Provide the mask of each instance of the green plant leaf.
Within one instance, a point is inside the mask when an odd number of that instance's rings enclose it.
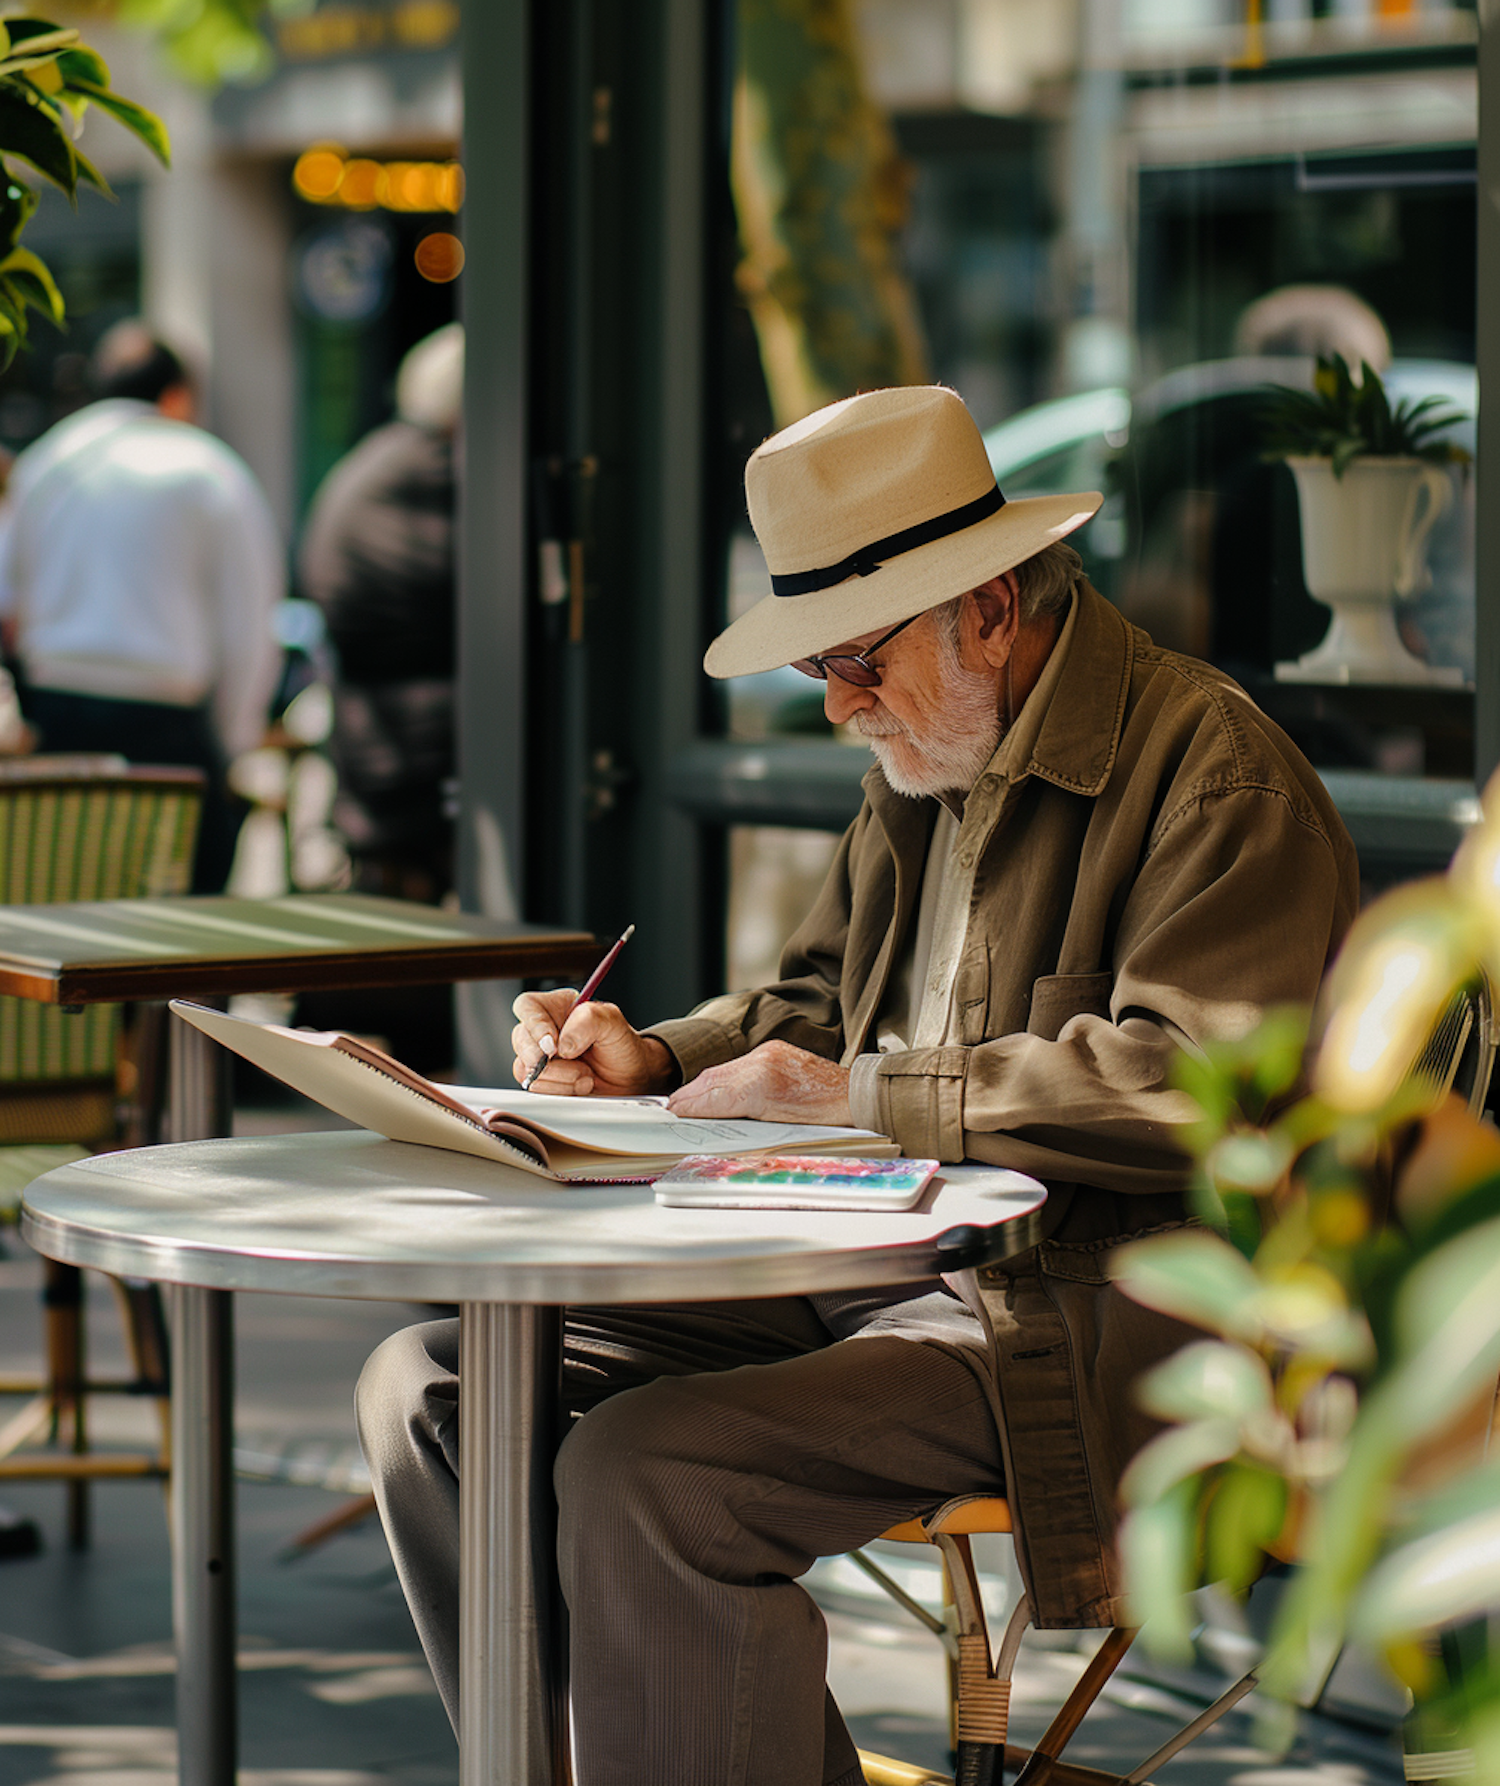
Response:
[[[76,80],[90,82],[106,88],[110,86],[110,71],[103,58],[87,45],[78,44],[58,55],[56,64],[66,84]]]
[[[19,247],[12,250],[0,263],[0,277],[8,278],[24,293],[26,301],[59,324],[63,323],[65,312],[64,300],[48,267],[33,251]]]
[[[1184,1481],[1166,1500],[1129,1510],[1120,1524],[1118,1541],[1129,1604],[1129,1621],[1143,1627],[1143,1640],[1155,1654],[1183,1659],[1191,1658],[1193,1618],[1189,1594],[1194,1584],[1196,1484]]]
[[[1500,1507],[1500,1457],[1489,1457],[1482,1464],[1453,1480],[1447,1480],[1406,1510],[1400,1533],[1403,1542],[1440,1531],[1473,1515]]]
[[[68,79],[69,92],[82,96],[109,113],[147,145],[164,165],[170,165],[170,144],[166,128],[157,116],[144,107],[115,93],[110,89],[88,80]],[[85,165],[80,157],[81,168]]]
[[[95,188],[104,197],[113,199],[114,194],[105,177],[89,158],[75,148],[75,160],[77,165],[79,178]]]
[[[1153,1237],[1118,1249],[1110,1265],[1111,1275],[1134,1300],[1190,1323],[1232,1338],[1259,1331],[1260,1324],[1255,1312],[1263,1286],[1250,1264],[1222,1239],[1214,1235],[1189,1231]]]
[[[1185,1346],[1139,1380],[1136,1394],[1142,1407],[1157,1418],[1170,1421],[1229,1419],[1238,1423],[1258,1414],[1273,1412],[1274,1402],[1271,1376],[1263,1360],[1248,1347],[1205,1339]]]
[[[1236,1107],[1232,1075],[1216,1062],[1184,1051],[1172,1062],[1171,1075],[1173,1084],[1191,1097],[1211,1123],[1219,1127],[1228,1120]]]
[[[1355,1597],[1350,1616],[1351,1631],[1364,1640],[1383,1645],[1394,1638],[1485,1615],[1500,1603],[1500,1504],[1492,1506],[1399,1548],[1374,1565]]]
[[[31,15],[6,16],[4,24],[10,46],[25,44],[37,49],[48,39],[59,39],[58,48],[77,42],[80,35],[76,28],[59,26],[54,21]]]
[[[1121,1479],[1120,1494],[1124,1504],[1134,1507],[1150,1505],[1162,1499],[1180,1483],[1236,1455],[1240,1447],[1239,1424],[1235,1419],[1219,1417],[1193,1421],[1161,1432],[1137,1453]]]
[[[55,69],[58,55],[54,52],[34,55],[26,53],[15,53],[0,59],[0,76],[30,75],[46,69]],[[43,78],[36,83],[42,91],[47,91],[48,81]],[[60,86],[62,78],[58,75],[54,84]]]
[[[1228,1241],[1247,1259],[1253,1259],[1263,1239],[1265,1228],[1262,1213],[1262,1201],[1252,1194],[1228,1191],[1218,1202],[1223,1217],[1218,1225]]]
[[[1286,1480],[1273,1472],[1247,1463],[1229,1463],[1213,1490],[1206,1509],[1204,1539],[1206,1581],[1223,1583],[1235,1594],[1245,1593],[1261,1575],[1269,1548],[1275,1543],[1285,1524],[1289,1496]]]
[[[1220,1193],[1236,1189],[1267,1194],[1281,1181],[1292,1161],[1293,1151],[1289,1137],[1272,1131],[1250,1130],[1227,1135],[1214,1146],[1205,1163]]]
[[[0,171],[0,245],[7,249],[15,244],[36,207],[37,199],[33,190],[14,176],[7,178]]]
[[[16,81],[0,80],[0,141],[5,153],[24,159],[73,199],[80,171],[79,158],[67,136],[59,113],[28,88],[24,95]]]
[[[1269,386],[1260,409],[1265,450],[1270,457],[1305,455],[1330,458],[1335,476],[1341,477],[1352,459],[1362,455],[1426,457],[1438,462],[1465,462],[1469,455],[1454,443],[1430,438],[1466,418],[1439,396],[1403,400],[1392,408],[1382,379],[1368,362],[1363,362],[1358,383],[1341,355],[1319,356],[1312,393],[1285,387]]]
[[[1331,456],[1333,473],[1336,478],[1341,478],[1353,460],[1367,450],[1367,443],[1363,436],[1353,436],[1345,435],[1337,440],[1332,448]]]

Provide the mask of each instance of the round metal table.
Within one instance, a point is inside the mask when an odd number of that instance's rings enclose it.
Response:
[[[551,1477],[563,1304],[726,1299],[812,1293],[912,1281],[998,1261],[1035,1244],[1045,1191],[1022,1174],[978,1166],[948,1167],[918,1213],[664,1209],[647,1186],[558,1186],[504,1166],[355,1131],[186,1143],[103,1155],[47,1173],[27,1190],[21,1232],[39,1252],[64,1262],[173,1285],[172,1522],[181,1778],[185,1786],[231,1786],[236,1762],[231,1293],[236,1290],[461,1303],[461,1749],[461,1786],[557,1786],[562,1779],[563,1672],[558,1652]]]

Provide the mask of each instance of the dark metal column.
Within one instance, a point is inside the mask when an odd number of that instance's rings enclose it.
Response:
[[[700,660],[709,630],[713,573],[705,546],[711,199],[722,170],[724,103],[718,59],[725,0],[577,0],[545,7],[525,0],[466,8],[466,419],[460,596],[460,888],[467,908],[579,921],[603,936],[640,925],[610,991],[641,1023],[682,1009],[702,995],[719,918],[702,827],[670,806],[665,780],[670,759],[700,732],[706,697]],[[491,1005],[489,1071],[509,1072],[508,1017]]]
[[[169,1514],[173,1568],[173,1617],[177,1664],[177,1712],[180,1786],[232,1786],[237,1769],[235,1499],[232,1463],[234,1366],[232,1297],[229,1292],[183,1286],[169,1291],[171,1334],[171,1467]],[[209,1138],[229,1132],[229,1054],[200,1031],[175,1017],[169,1027],[168,1139],[175,1142]]]
[[[531,166],[531,0],[485,0],[463,8],[465,250],[461,300],[466,329],[465,398],[459,531],[457,760],[460,786],[458,881],[464,910],[515,917],[521,909],[529,683],[526,660],[528,392]],[[461,1035],[470,1070],[497,1084],[508,1070],[509,996],[499,985],[459,989]]]
[[[237,1768],[235,1502],[232,1460],[233,1336],[231,1293],[176,1286],[170,1294],[172,1362],[170,1523],[173,1558],[173,1619],[177,1658],[177,1717],[180,1786],[232,1786]]]
[[[555,1561],[556,1516],[551,1477],[560,1389],[561,1311],[543,1307],[466,1303],[461,1308],[460,1368],[464,1414],[460,1426],[460,1786],[564,1786],[565,1680],[560,1650],[561,1613]]]
[[[1500,115],[1500,0],[1479,0],[1479,99],[1477,217],[1476,355],[1480,396],[1478,421],[1476,565],[1475,776],[1480,788],[1500,764],[1500,325]]]

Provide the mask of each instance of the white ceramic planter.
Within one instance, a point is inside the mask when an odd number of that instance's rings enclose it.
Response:
[[[1451,476],[1439,467],[1417,458],[1359,457],[1336,479],[1328,458],[1290,457],[1286,461],[1296,479],[1301,513],[1304,578],[1310,593],[1334,611],[1325,640],[1295,662],[1276,665],[1276,677],[1283,681],[1379,684],[1459,684],[1461,671],[1433,668],[1415,657],[1402,642],[1393,612],[1396,601],[1420,593],[1427,583],[1426,546],[1431,529],[1453,501]]]

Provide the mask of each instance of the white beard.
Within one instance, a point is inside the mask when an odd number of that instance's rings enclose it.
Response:
[[[1002,735],[993,673],[967,671],[953,642],[945,636],[941,642],[941,674],[939,690],[920,726],[909,727],[896,720],[882,705],[855,714],[853,723],[867,739],[892,790],[906,797],[923,798],[948,793],[967,794],[993,755]]]

